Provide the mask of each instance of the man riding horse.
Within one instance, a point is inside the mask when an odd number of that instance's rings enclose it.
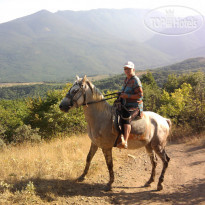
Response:
[[[121,135],[121,142],[116,146],[119,148],[123,148],[127,149],[128,145],[127,144],[128,140],[131,130],[131,126],[130,124],[132,115],[142,117],[143,113],[143,103],[142,98],[143,100],[143,94],[142,85],[140,79],[135,75],[135,71],[134,64],[130,61],[128,61],[124,66],[124,72],[126,76],[123,87],[122,86],[122,91],[120,95],[118,100],[121,102],[121,110],[119,111],[121,114],[121,121],[122,131],[124,135],[125,136]]]
[[[67,112],[71,109],[83,106],[84,113],[88,128],[88,135],[91,141],[90,149],[87,156],[85,169],[82,174],[76,181],[83,181],[88,172],[92,160],[99,147],[101,149],[104,155],[109,172],[109,181],[106,187],[107,190],[111,190],[114,178],[112,150],[118,137],[119,132],[113,132],[113,114],[116,109],[107,102],[103,95],[86,77],[80,78],[77,76],[75,82],[61,102],[59,106],[62,111]],[[156,113],[149,111],[143,111],[143,119],[128,121],[132,125],[131,134],[128,142],[128,138],[130,131],[130,125],[125,123],[125,139],[121,146],[128,144],[129,145],[128,149],[137,149],[144,146],[149,155],[152,166],[151,175],[149,179],[145,184],[146,188],[154,182],[156,174],[157,158],[157,154],[163,164],[162,170],[157,185],[157,190],[162,190],[163,186],[164,176],[170,160],[165,150],[166,144],[171,127],[171,121],[168,119],[163,117]],[[137,110],[138,116],[142,116],[142,87],[139,79],[134,75],[134,63],[129,62],[124,66],[126,77],[124,87],[120,95],[120,99],[122,99],[124,105],[120,106],[127,111],[127,116],[123,115],[126,121],[126,118],[130,119],[130,113]],[[131,120],[133,117],[132,113]]]

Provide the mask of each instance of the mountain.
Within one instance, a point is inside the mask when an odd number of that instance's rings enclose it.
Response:
[[[118,10],[110,9],[95,9],[97,10],[83,11],[77,11],[79,12],[71,11],[60,11],[56,13],[59,16],[64,17],[67,21],[79,26],[82,28],[87,29],[94,31],[99,35],[108,35],[124,40],[129,40],[134,41],[143,42],[147,40],[153,36],[152,32],[148,30],[144,23],[144,17],[149,10],[137,9],[122,9]]]
[[[136,66],[136,70],[152,69],[166,65],[192,57],[204,56],[204,52],[205,44],[203,39],[205,34],[205,26],[193,33],[181,36],[163,36],[152,32],[144,25],[144,17],[148,10],[134,9],[123,9],[119,10],[113,9],[97,9],[88,11],[59,11],[54,13],[44,10],[38,12],[0,25],[0,82],[25,82],[48,81],[64,81],[73,77],[77,74],[81,76],[85,74],[90,75],[115,74],[122,73],[122,66],[126,61],[130,60],[134,62]]]
[[[61,11],[54,13],[44,10],[38,12],[34,14],[5,23],[0,24],[0,82],[22,82],[45,81],[54,81],[65,80],[77,74],[81,75],[85,74],[89,75],[98,74],[108,74],[121,73],[123,64],[128,60],[134,61],[137,69],[146,69],[167,64],[171,61],[169,56],[141,42],[152,35],[142,24],[143,15],[146,11],[135,10],[131,9],[119,10],[98,9],[96,10],[75,12],[73,11]]]
[[[172,58],[176,60],[180,60],[192,57],[196,57],[205,56],[205,54],[202,49],[201,51],[200,49],[205,46],[204,35],[205,37],[205,24],[203,24],[199,29],[191,33],[183,35],[174,35],[172,36],[157,34],[153,36],[148,40],[144,43],[149,46],[169,55],[173,57]]]

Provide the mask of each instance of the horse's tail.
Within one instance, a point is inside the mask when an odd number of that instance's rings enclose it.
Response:
[[[169,126],[170,129],[172,124],[170,119],[166,119],[167,122]]]

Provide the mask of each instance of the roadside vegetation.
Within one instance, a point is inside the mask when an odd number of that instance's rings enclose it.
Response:
[[[84,117],[82,108],[77,109],[73,109],[68,113],[61,112],[58,106],[60,102],[72,85],[73,84],[69,83],[59,90],[54,89],[47,91],[44,96],[36,96],[13,100],[3,99],[0,102],[0,146],[3,147],[9,144],[17,144],[25,142],[39,142],[42,140],[48,140],[66,135],[67,136],[84,133],[86,132],[86,123]],[[143,85],[144,95],[144,110],[154,111],[172,120],[173,127],[173,131],[172,135],[179,138],[183,135],[191,135],[194,133],[199,133],[205,131],[205,77],[204,73],[200,72],[178,75],[173,74],[168,76],[166,83],[161,87],[158,86],[151,72],[149,72],[140,76]],[[122,85],[123,76],[122,75],[102,80],[93,83],[105,93],[120,90],[120,86]],[[114,100],[110,100],[109,103],[112,104]]]

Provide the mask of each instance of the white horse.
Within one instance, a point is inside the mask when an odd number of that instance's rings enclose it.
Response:
[[[87,156],[86,165],[83,173],[78,179],[78,181],[83,181],[89,169],[91,161],[96,152],[98,148],[101,148],[105,157],[109,172],[110,179],[107,185],[107,189],[110,190],[114,181],[113,163],[112,154],[112,149],[118,136],[118,132],[113,132],[113,119],[114,107],[110,105],[105,101],[102,101],[104,97],[101,93],[85,76],[83,79],[76,77],[76,81],[70,89],[66,96],[61,102],[59,107],[63,112],[68,112],[70,108],[76,107],[83,106],[85,116],[88,126],[88,133],[91,140],[91,145],[90,150]],[[139,134],[139,130],[137,128],[137,121],[131,122],[132,128],[131,135],[128,141],[128,149],[136,149],[145,146],[150,158],[152,165],[152,170],[150,178],[144,186],[150,186],[151,183],[154,182],[155,174],[155,170],[157,165],[157,161],[156,154],[160,157],[163,163],[163,168],[160,176],[158,181],[157,190],[162,190],[163,188],[162,182],[164,181],[164,175],[168,165],[170,159],[167,155],[165,151],[165,147],[167,139],[170,129],[171,125],[171,121],[153,112],[144,111],[143,117],[145,122],[144,131]]]

